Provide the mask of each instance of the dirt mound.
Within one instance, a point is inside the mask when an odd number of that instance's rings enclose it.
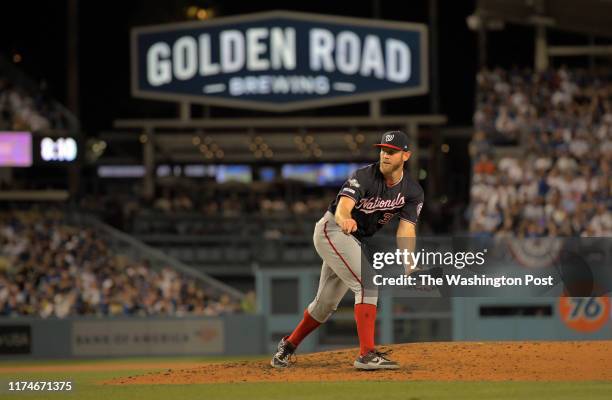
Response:
[[[489,381],[574,381],[597,380],[612,381],[612,370],[609,365],[612,358],[612,341],[582,342],[465,342],[410,344],[396,345],[385,348],[394,350],[391,358],[401,363],[401,369],[393,371],[355,371],[351,365],[356,355],[356,349],[298,355],[297,363],[288,370],[277,370],[269,367],[269,359],[252,361],[204,364],[195,368],[173,369],[137,376],[114,379],[105,384],[180,384],[203,383],[266,382],[378,380]]]
[[[58,363],[59,364],[39,365],[10,366],[8,367],[0,366],[0,374],[13,373],[29,373],[52,372],[98,372],[109,371],[132,370],[141,370],[145,371],[155,369],[166,369],[170,368],[177,369],[185,369],[199,367],[203,364],[199,363],[182,361],[175,361],[161,362],[156,360],[155,362],[128,362],[122,360],[115,362],[109,361],[102,363],[94,363],[90,364],[77,362],[68,364]]]

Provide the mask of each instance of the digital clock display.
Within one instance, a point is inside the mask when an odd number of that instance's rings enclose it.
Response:
[[[40,156],[43,161],[50,162],[71,162],[76,160],[78,152],[77,143],[75,139],[69,137],[67,138],[56,138],[44,137],[40,143]]]

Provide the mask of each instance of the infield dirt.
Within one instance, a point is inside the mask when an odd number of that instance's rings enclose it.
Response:
[[[265,382],[361,381],[369,380],[380,381],[612,381],[612,341],[575,342],[467,342],[403,344],[383,347],[382,350],[393,350],[391,358],[399,362],[402,368],[394,371],[356,371],[351,365],[358,352],[354,349],[298,355],[296,364],[285,370],[277,370],[270,367],[269,359],[205,364],[180,368],[169,365],[163,371],[119,378],[104,382],[112,385]]]

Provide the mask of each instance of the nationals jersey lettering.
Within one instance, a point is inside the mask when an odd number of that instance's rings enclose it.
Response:
[[[357,222],[357,230],[352,234],[358,238],[372,236],[396,215],[403,219],[416,225],[422,206],[424,197],[423,190],[420,185],[405,173],[401,181],[391,187],[387,186],[384,177],[380,171],[379,162],[357,170],[343,185],[334,201],[330,204],[328,211],[335,213],[339,200],[343,196],[351,198],[356,202],[350,216]]]
[[[385,200],[378,197],[374,198],[365,199],[361,199],[358,204],[354,207],[361,210],[365,213],[372,213],[378,211],[391,210],[404,205],[405,204],[405,200],[401,193],[398,193],[396,198],[392,200]]]

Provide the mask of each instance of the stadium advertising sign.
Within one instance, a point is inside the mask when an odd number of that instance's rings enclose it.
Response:
[[[67,164],[76,161],[78,157],[78,146],[77,139],[70,137],[44,137],[38,136],[29,132],[0,131],[0,167],[28,167],[52,164]]]
[[[135,28],[132,32],[132,93],[135,97],[155,99],[192,102],[275,111],[286,111],[382,98],[423,94],[428,92],[427,27],[422,24],[383,21],[280,11],[214,19],[206,22],[172,24]]]
[[[31,331],[29,325],[0,325],[0,355],[13,354],[30,354],[31,350]]]
[[[189,355],[198,354],[220,353],[224,351],[224,322],[220,319],[209,318],[196,320],[154,320],[154,319],[102,321],[89,320],[75,321],[72,330],[72,354],[80,356],[127,355],[158,355],[181,354]]]

